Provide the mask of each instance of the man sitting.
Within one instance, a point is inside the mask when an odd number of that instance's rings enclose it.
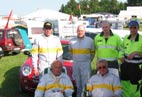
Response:
[[[89,80],[86,86],[86,91],[89,91],[89,94],[93,97],[122,97],[122,92],[121,88],[120,81],[119,77],[118,77],[115,75],[109,72],[108,68],[108,64],[107,61],[103,60],[99,60],[97,64],[97,68],[98,72],[97,74],[92,76]]]
[[[51,67],[51,71],[43,76],[42,76],[38,85],[35,92],[35,96],[33,97],[72,97],[72,94],[74,90],[73,91],[73,86],[71,81],[67,74],[63,73],[62,72],[62,62],[61,62],[57,60],[56,60],[52,63]]]

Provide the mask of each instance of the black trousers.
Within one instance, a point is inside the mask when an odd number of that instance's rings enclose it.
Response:
[[[124,62],[125,63],[121,64],[121,68],[120,66],[121,70],[120,76],[121,80],[126,80],[127,82],[129,79],[132,84],[138,84],[138,81],[142,79],[142,71],[139,67],[139,64],[130,63]]]

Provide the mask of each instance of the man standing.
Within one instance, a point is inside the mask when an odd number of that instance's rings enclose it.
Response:
[[[57,60],[56,60],[52,63],[51,67],[51,71],[48,71],[50,72],[42,76],[40,81],[37,87],[35,92],[35,96],[33,97],[72,97],[72,94],[74,90],[73,87],[72,83],[68,75],[64,73],[62,73],[62,68],[63,70],[62,64],[63,63]]]
[[[62,58],[62,54],[63,52],[62,47],[60,41],[58,37],[52,35],[52,24],[49,22],[45,22],[43,26],[43,29],[44,33],[35,39],[33,44],[32,53],[32,62],[34,69],[34,73],[37,77],[39,74],[43,74],[45,68],[50,67],[52,62],[57,59],[57,60],[61,60]]]
[[[72,38],[69,46],[69,49],[72,55],[73,59],[73,76],[75,79],[77,87],[77,97],[81,97],[81,95],[83,88],[90,77],[91,69],[91,62],[93,58],[94,53],[94,49],[93,40],[90,38],[86,36],[85,35],[85,29],[84,25],[79,25],[77,29],[77,37]]]
[[[103,31],[94,38],[95,49],[96,53],[95,54],[97,55],[94,55],[98,58],[96,59],[99,60],[103,59],[107,61],[108,63],[108,67],[110,72],[116,74],[118,76],[119,76],[118,67],[119,69],[118,60],[119,56],[117,55],[119,55],[119,51],[121,46],[121,42],[122,44],[120,37],[112,32],[110,28],[110,25],[108,21],[103,21],[102,24],[102,29]]]
[[[89,80],[86,86],[86,91],[88,91],[88,96],[86,97],[91,97],[89,96],[94,97],[122,97],[122,91],[119,77],[109,72],[108,68],[108,64],[106,60],[99,60],[97,64],[97,67],[98,73],[92,76]]]
[[[121,59],[122,62],[121,67],[121,76],[123,91],[123,97],[137,97],[142,97],[142,86],[140,85],[140,81],[142,81],[142,70],[141,66],[142,62],[142,36],[138,33],[139,25],[137,21],[131,21],[128,26],[129,26],[130,34],[131,35],[127,35],[124,37],[123,44],[123,50],[120,54],[122,55],[120,56],[124,56]],[[141,92],[141,96],[140,95],[140,90]],[[140,89],[141,86],[141,90]]]

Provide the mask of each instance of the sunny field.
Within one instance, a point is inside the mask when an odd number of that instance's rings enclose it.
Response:
[[[19,90],[19,72],[21,64],[24,62],[27,57],[27,56],[22,53],[21,54],[15,55],[9,55],[5,56],[1,59],[0,60],[0,97],[33,97],[33,94],[31,93],[21,93]]]

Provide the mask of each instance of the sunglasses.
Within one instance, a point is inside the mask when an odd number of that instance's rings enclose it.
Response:
[[[102,66],[98,67],[98,70],[102,69],[106,69],[106,66]]]
[[[46,30],[51,30],[51,28],[43,28]]]
[[[137,27],[130,27],[130,29],[137,29]]]

